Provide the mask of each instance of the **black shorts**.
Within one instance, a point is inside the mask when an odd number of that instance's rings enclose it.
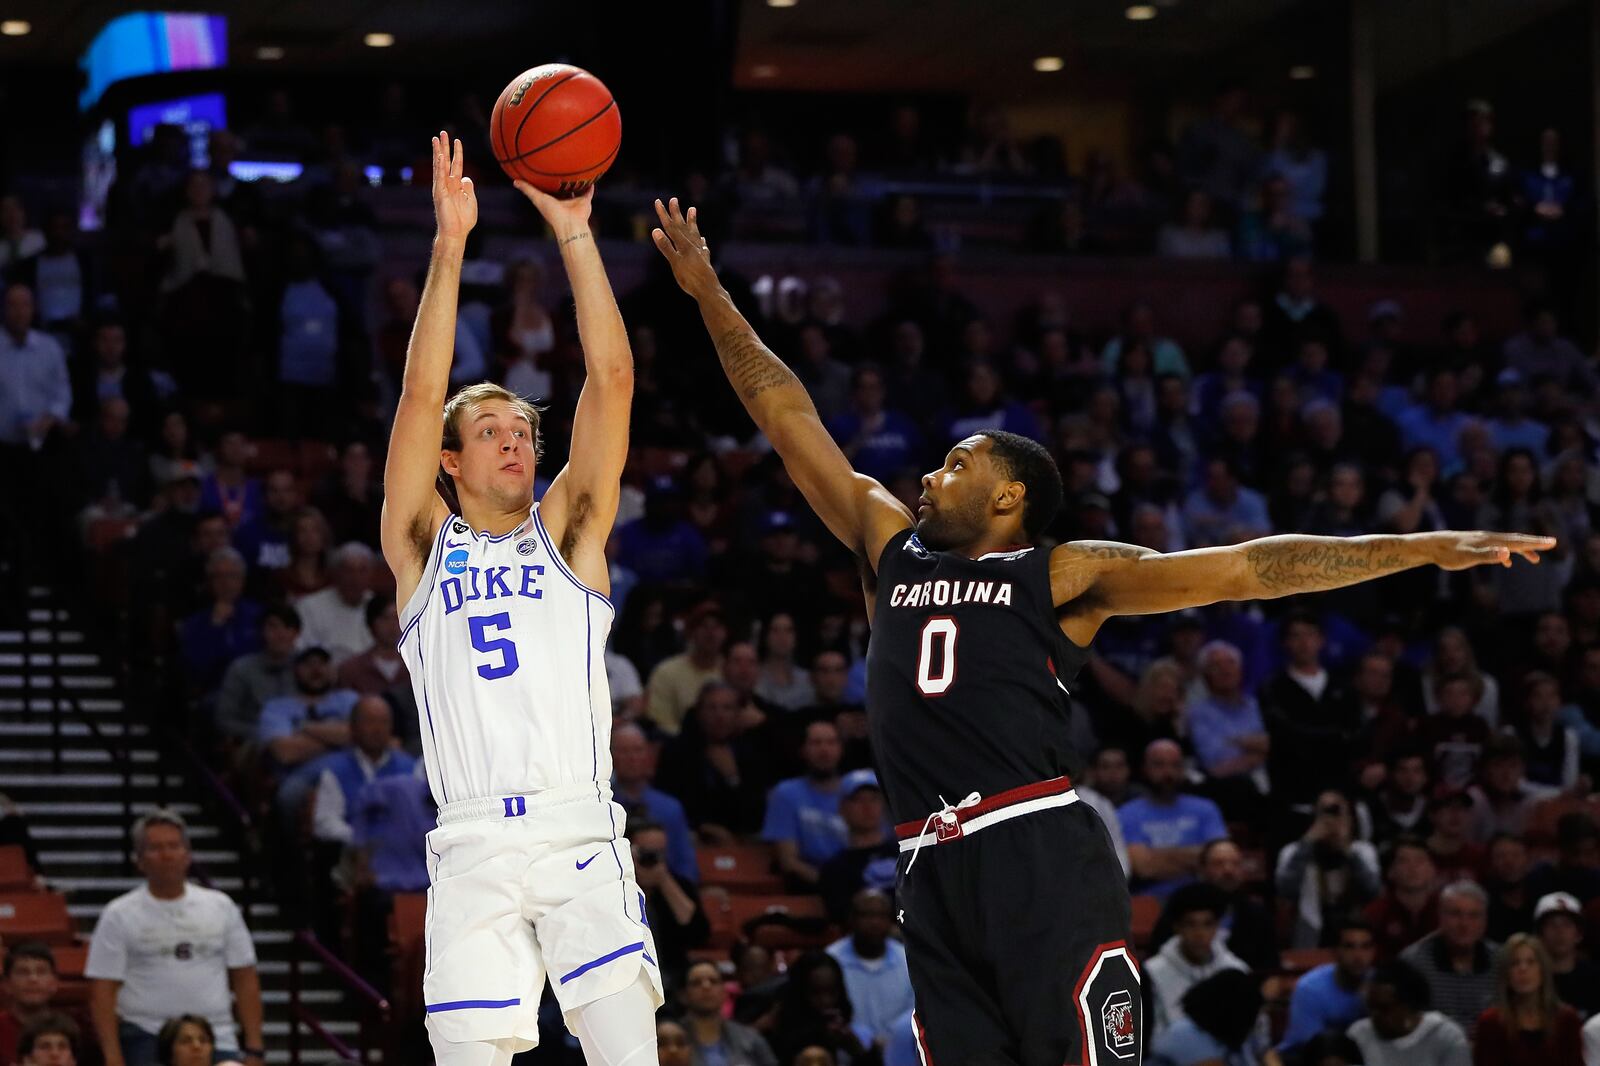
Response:
[[[1129,945],[1131,908],[1127,882],[1106,829],[1093,809],[1081,801],[996,822],[961,838],[923,847],[909,873],[910,852],[901,855],[898,901],[916,1007],[913,1021],[924,1066],[1139,1066],[1144,1030],[1138,970]]]

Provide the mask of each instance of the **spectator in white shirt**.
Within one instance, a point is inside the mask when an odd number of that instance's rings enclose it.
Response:
[[[91,940],[85,974],[91,981],[91,1013],[107,1066],[155,1066],[158,1033],[173,1014],[192,1013],[205,1017],[214,1029],[218,1049],[235,1052],[249,1066],[263,1066],[262,1003],[253,942],[238,908],[226,894],[187,882],[191,858],[185,821],[172,810],[158,809],[139,819],[132,828],[137,864],[147,883],[112,900],[101,914]]]
[[[71,388],[65,356],[55,338],[32,328],[35,311],[34,293],[26,285],[14,284],[5,290],[3,325],[0,335],[0,444],[26,446],[37,452],[53,428],[66,422],[71,412]]]
[[[381,696],[363,696],[354,706],[350,715],[350,746],[328,758],[323,764],[314,805],[313,832],[316,839],[329,843],[350,844],[353,833],[349,817],[362,788],[377,777],[416,773],[421,765],[408,754],[395,748],[392,709]]]
[[[43,234],[37,229],[28,227],[25,209],[19,197],[11,194],[0,198],[0,270],[8,270],[16,264],[42,251],[46,243]]]
[[[353,540],[342,545],[332,553],[332,585],[303,597],[296,605],[303,624],[299,647],[322,647],[328,651],[336,668],[347,659],[366,651],[373,646],[374,639],[367,622],[366,607],[372,595],[370,584],[375,556],[371,548]]]

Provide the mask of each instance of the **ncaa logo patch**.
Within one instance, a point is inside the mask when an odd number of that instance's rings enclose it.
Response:
[[[458,550],[449,553],[444,560],[444,569],[451,574],[462,574],[467,568],[467,561],[470,554],[465,550]]]
[[[919,558],[926,559],[931,558],[931,554],[922,543],[916,533],[912,533],[906,542],[904,548]]]
[[[530,556],[537,550],[537,539],[530,537],[522,540],[517,543],[516,548],[518,554],[525,557]]]
[[[1118,1066],[1140,1062],[1144,1025],[1139,973],[1124,942],[1101,944],[1081,973],[1075,991],[1080,1033],[1085,1045],[1080,1060],[1087,1066]]]

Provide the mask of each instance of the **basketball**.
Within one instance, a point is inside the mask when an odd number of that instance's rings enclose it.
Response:
[[[567,196],[578,195],[609,169],[620,148],[621,126],[619,110],[609,89],[597,78],[586,70],[565,64],[544,64],[521,73],[504,88],[493,108],[490,129],[494,155],[505,173],[552,194]]]

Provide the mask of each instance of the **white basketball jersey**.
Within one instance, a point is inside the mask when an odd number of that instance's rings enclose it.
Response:
[[[428,781],[438,804],[530,793],[553,787],[594,783],[597,798],[610,799],[610,703],[603,654],[615,611],[608,599],[580,582],[557,553],[534,505],[526,522],[499,538],[476,532],[460,517],[450,514],[436,536],[419,585],[400,617],[403,630],[399,648],[410,672],[418,710]]]

